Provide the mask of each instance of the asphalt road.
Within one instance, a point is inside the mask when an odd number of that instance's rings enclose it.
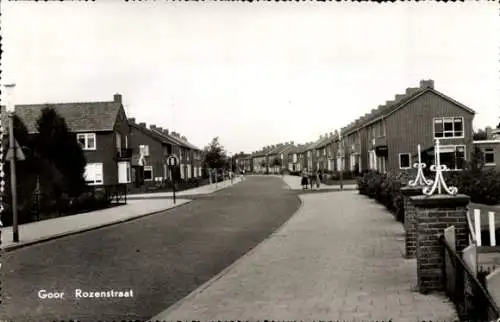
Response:
[[[258,244],[284,223],[297,209],[300,203],[295,192],[283,189],[284,181],[275,177],[250,177],[242,183],[207,196],[196,196],[196,200],[186,205],[154,215],[113,226],[30,246],[2,254],[0,320],[15,321],[35,321],[39,322],[60,320],[99,321],[146,320],[166,309],[218,273]],[[133,291],[133,298],[75,298],[75,292],[79,289],[83,291]],[[41,290],[64,292],[63,299],[40,299],[37,294]]]

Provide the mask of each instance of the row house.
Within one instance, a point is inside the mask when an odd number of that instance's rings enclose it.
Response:
[[[244,152],[240,152],[240,153],[235,155],[234,157],[236,166],[236,171],[242,173],[240,172],[244,171],[248,173],[252,171],[252,159],[250,154],[245,154]]]
[[[311,147],[316,143],[314,142],[307,142],[297,148],[297,156],[298,168],[300,168],[301,169],[297,171],[307,170],[311,171],[313,162],[312,159],[312,152]]]
[[[288,155],[289,151],[293,149],[294,145],[294,141],[290,141],[292,142],[281,143],[274,146],[271,150],[267,152],[267,163],[271,173],[276,173],[274,174],[280,173],[282,169],[287,169],[287,165]],[[274,161],[278,159],[278,162]]]
[[[130,138],[130,130],[120,94],[115,94],[112,101],[67,103],[55,103],[24,105],[16,105],[16,114],[26,127],[30,134],[37,134],[37,121],[41,115],[42,108],[53,108],[58,115],[65,119],[69,131],[75,135],[75,139],[80,143],[87,163],[84,176],[88,185],[100,185],[131,184],[131,166],[132,152]],[[2,107],[2,118],[7,116]]]
[[[407,88],[404,94],[396,95],[393,100],[389,101],[342,129],[341,155],[344,159],[344,166],[352,170],[358,165],[360,171],[367,169],[372,169],[384,172],[393,169],[411,169],[413,164],[416,160],[417,146],[419,143],[426,156],[433,159],[434,141],[439,138],[441,142],[440,158],[442,163],[447,165],[451,170],[458,170],[462,168],[463,162],[470,159],[473,142],[472,122],[475,114],[473,110],[440,92],[435,89],[433,80],[422,80],[418,88]]]
[[[145,123],[136,123],[135,118],[129,118],[132,139],[138,153],[134,155],[133,162],[133,178],[136,185],[140,185],[144,182],[160,182],[166,180],[172,180],[172,174],[167,164],[167,157],[171,155],[176,155],[179,161],[179,166],[174,169],[176,176],[182,180],[201,177],[201,165],[202,159],[201,150],[189,143],[186,138],[181,136],[175,132],[171,132],[167,129],[164,129],[153,124],[147,127]]]

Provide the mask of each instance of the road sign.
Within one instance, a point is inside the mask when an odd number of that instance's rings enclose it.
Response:
[[[16,139],[14,146],[16,147],[13,149],[9,148],[5,158],[6,161],[12,161],[14,156],[14,155],[12,151],[14,150],[15,152],[15,158],[17,161],[21,161],[25,160],[25,156]]]
[[[178,159],[175,155],[171,155],[167,157],[167,165],[170,166],[174,166],[178,165],[179,161],[178,163]]]

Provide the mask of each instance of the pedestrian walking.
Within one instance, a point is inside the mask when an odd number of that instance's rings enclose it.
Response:
[[[313,178],[314,180],[313,176],[312,171],[308,171],[308,180],[310,187],[311,191],[313,188]]]
[[[306,190],[308,185],[308,178],[307,171],[305,170],[303,170],[302,173],[301,186],[302,184],[303,190]]]
[[[319,171],[316,171],[315,177],[316,181],[315,179],[316,183],[316,186],[319,191],[320,187],[320,180]]]

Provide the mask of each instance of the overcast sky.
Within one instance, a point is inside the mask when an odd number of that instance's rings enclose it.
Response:
[[[421,79],[434,79],[436,89],[477,111],[474,126],[481,128],[498,124],[500,113],[500,23],[498,6],[495,2],[439,3],[411,3],[365,4],[351,3],[202,3],[140,2],[104,1],[100,3],[74,2],[1,2],[3,43],[2,75],[16,82],[16,96],[18,104],[112,100],[114,93],[122,94],[128,117],[179,132],[201,149],[216,135],[229,152],[251,152],[263,146],[288,141],[299,143],[315,140],[322,134],[342,127],[410,87],[416,87]]]

